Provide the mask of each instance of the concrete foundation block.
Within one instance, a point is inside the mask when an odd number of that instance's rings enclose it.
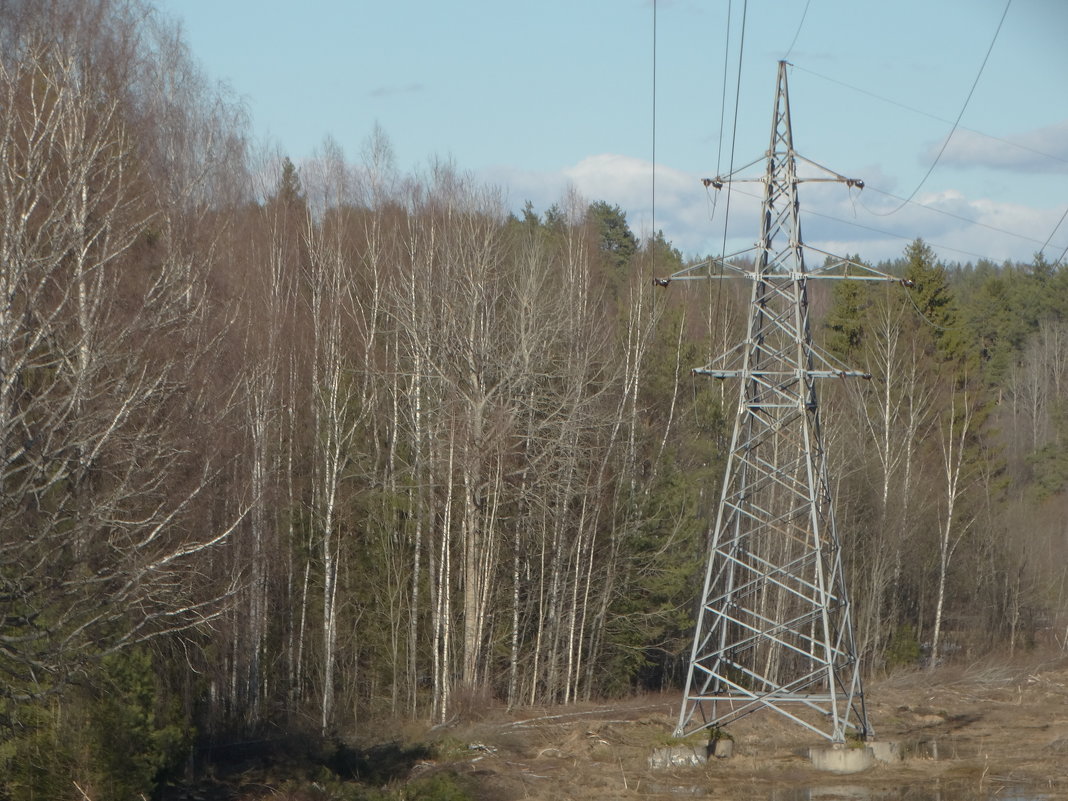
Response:
[[[871,747],[849,748],[840,746],[838,747],[814,747],[809,749],[809,758],[815,768],[819,770],[840,774],[856,773],[870,768],[874,765],[875,757]]]

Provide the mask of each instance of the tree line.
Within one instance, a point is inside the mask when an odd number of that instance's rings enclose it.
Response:
[[[386,135],[375,128],[354,159],[329,139],[299,166],[280,154],[254,152],[241,106],[204,78],[174,25],[139,0],[0,2],[0,772],[0,797],[137,797],[177,772],[197,745],[289,729],[350,734],[381,717],[449,721],[491,702],[515,706],[579,701],[677,687],[685,663],[732,418],[734,388],[690,376],[690,370],[729,347],[744,331],[745,290],[716,283],[659,289],[649,279],[676,271],[684,261],[662,234],[638,238],[619,207],[570,194],[545,211],[509,212],[499,192],[440,160],[413,174],[398,170]],[[821,345],[874,374],[870,384],[827,388],[824,417],[861,646],[869,670],[990,650],[1018,650],[1055,635],[1065,619],[1065,404],[1068,274],[1050,264],[945,266],[919,241],[885,269],[913,279],[915,291],[870,290],[843,280],[822,296]]]
[[[873,665],[911,662],[920,657],[933,664],[954,654],[994,650],[1010,654],[1037,644],[1068,648],[1064,617],[1066,607],[1065,468],[1065,379],[1068,374],[1068,271],[1037,256],[1032,264],[943,265],[920,239],[907,246],[902,259],[879,266],[915,284],[907,293],[897,288],[874,290],[849,281],[836,282],[824,328],[824,344],[837,355],[873,373],[873,382],[859,389],[836,386],[826,399],[834,417],[832,453],[839,478],[839,519],[854,538],[846,544],[863,647]]]

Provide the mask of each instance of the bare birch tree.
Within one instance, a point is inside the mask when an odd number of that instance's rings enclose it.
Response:
[[[931,666],[937,665],[941,656],[943,624],[950,563],[968,528],[969,520],[962,520],[961,500],[971,480],[967,449],[972,434],[971,430],[974,414],[969,393],[965,390],[957,397],[956,393],[952,397],[946,414],[940,422],[940,438],[944,484],[943,507],[939,522],[938,541],[938,571],[937,590],[931,646]]]
[[[357,364],[348,343],[355,324],[352,265],[344,246],[342,225],[325,225],[326,215],[349,202],[351,189],[347,168],[339,151],[328,143],[317,165],[321,170],[313,179],[311,211],[307,224],[308,252],[308,310],[313,342],[309,391],[313,422],[313,455],[310,512],[322,577],[322,630],[320,727],[325,731],[332,725],[334,712],[340,599],[338,593],[343,543],[339,508],[362,410],[360,403]]]
[[[187,324],[204,321],[204,283],[169,249],[153,245],[150,226],[156,217],[121,100],[96,83],[79,54],[49,38],[28,35],[20,41],[17,60],[0,60],[0,95],[5,111],[0,124],[0,307],[0,556],[5,634],[0,640],[0,656],[14,697],[27,698],[52,691],[102,653],[205,622],[220,613],[220,595],[204,594],[193,563],[230,538],[241,515],[228,520],[204,516],[201,501],[220,472],[212,451],[195,447],[196,421],[207,424],[230,411],[225,384],[194,386],[188,379],[209,368],[214,333]]]

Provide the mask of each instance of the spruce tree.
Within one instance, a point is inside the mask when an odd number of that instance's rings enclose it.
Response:
[[[931,328],[937,354],[943,361],[969,362],[969,340],[944,266],[938,262],[931,247],[918,238],[907,247],[905,253],[905,280],[911,282],[910,296],[923,323]]]

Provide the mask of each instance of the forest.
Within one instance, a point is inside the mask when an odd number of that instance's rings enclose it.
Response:
[[[146,797],[187,769],[198,748],[292,731],[354,737],[373,719],[447,721],[479,707],[566,704],[681,686],[732,420],[734,386],[690,374],[743,334],[746,289],[715,281],[659,288],[650,279],[682,268],[685,258],[661,235],[640,241],[619,206],[571,194],[547,209],[510,213],[500,192],[442,160],[410,174],[397,170],[387,135],[376,127],[353,157],[329,139],[307,160],[255,150],[242,106],[204,77],[174,24],[139,0],[0,0],[0,799]],[[1068,268],[1056,262],[944,264],[918,239],[879,269],[911,280],[914,288],[834,280],[812,289],[816,340],[873,380],[826,383],[820,400],[860,654],[867,674],[1068,644]]]

